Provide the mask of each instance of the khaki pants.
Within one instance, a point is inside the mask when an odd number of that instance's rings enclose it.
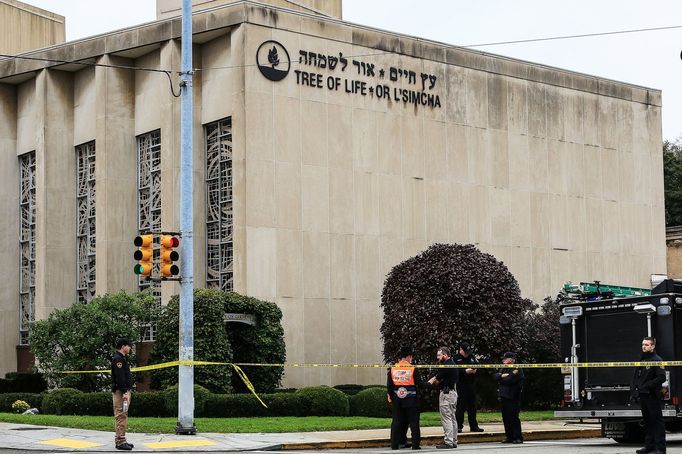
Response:
[[[126,436],[127,420],[128,416],[127,412],[123,412],[123,393],[118,390],[112,393],[113,399],[113,408],[115,420],[115,445],[118,446],[126,442]],[[128,405],[130,408],[131,398],[130,393],[128,393]]]
[[[441,391],[439,395],[439,410],[444,432],[444,444],[457,445],[458,428],[457,424],[456,415],[457,394],[455,390],[451,390],[446,394]]]

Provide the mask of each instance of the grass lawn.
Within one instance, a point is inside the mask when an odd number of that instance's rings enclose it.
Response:
[[[389,418],[351,417],[311,417],[216,418],[195,418],[195,424],[200,432],[211,433],[254,433],[261,432],[272,433],[370,429],[390,427],[391,422]],[[112,416],[20,415],[0,412],[0,422],[76,428],[106,431],[113,431],[114,420]],[[131,417],[128,421],[128,432],[151,433],[175,433],[177,418],[141,418]],[[553,418],[553,411],[525,411],[521,413],[521,421],[547,420]],[[421,415],[421,427],[440,426],[439,414],[435,412],[426,412]],[[478,419],[480,423],[501,422],[501,414],[497,412],[478,412]]]

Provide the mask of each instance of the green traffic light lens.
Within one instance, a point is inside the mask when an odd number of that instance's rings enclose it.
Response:
[[[138,264],[134,266],[134,273],[138,275],[142,274],[143,269],[142,265]]]

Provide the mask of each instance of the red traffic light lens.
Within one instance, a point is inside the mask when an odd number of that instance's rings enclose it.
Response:
[[[179,246],[179,240],[177,237],[168,235],[169,236],[163,236],[161,239],[161,243],[162,247],[169,248],[174,248]]]

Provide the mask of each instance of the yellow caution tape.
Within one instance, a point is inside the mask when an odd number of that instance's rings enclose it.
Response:
[[[269,408],[267,406],[260,398],[257,394],[252,384],[246,375],[240,367],[235,364],[232,364],[233,367],[247,387],[250,391],[259,401],[265,408]]]
[[[468,369],[466,368],[481,369],[490,369],[511,368],[520,369],[543,368],[568,368],[572,367],[587,368],[637,367],[656,366],[682,366],[682,361],[631,361],[629,362],[595,362],[573,363],[546,363],[526,364],[522,363],[504,364],[429,364],[423,365],[413,364],[412,367],[426,369],[445,368]],[[336,368],[380,368],[385,369],[391,367],[391,364],[328,364],[306,363],[235,363],[240,366],[261,367],[290,367],[313,368],[319,367]]]
[[[142,366],[131,368],[131,372],[140,372],[180,366],[200,366],[223,365],[228,365],[233,367],[251,393],[252,393],[265,408],[269,408],[257,394],[254,387],[242,369],[237,365],[233,363],[205,361],[183,360],[178,360],[176,361],[166,362],[152,365]],[[78,374],[101,373],[110,373],[110,370],[82,370],[80,371],[64,371],[63,374]]]
[[[331,368],[376,368],[385,369],[391,366],[390,364],[335,364],[313,363],[236,363],[188,360],[177,360],[156,364],[131,368],[131,372],[140,372],[182,366],[232,366],[249,390],[265,408],[269,408],[258,395],[254,387],[240,366],[253,367],[287,367],[316,368],[320,367]],[[671,367],[682,366],[682,361],[631,361],[627,362],[597,362],[575,363],[499,364],[457,364],[445,365],[441,364],[429,365],[412,365],[416,368],[424,369],[443,368],[452,368],[463,369],[467,368],[482,369],[494,369],[505,368],[526,369],[555,368],[569,368],[573,367],[584,368],[646,367],[651,366]],[[77,371],[64,371],[63,374],[73,374],[110,373],[110,370],[81,370]]]
[[[559,368],[569,368],[573,367],[584,368],[644,367],[651,366],[674,367],[682,366],[682,361],[625,361],[623,362],[594,362],[572,363],[546,363],[526,364],[522,363],[504,364],[453,364],[449,365],[439,364],[413,365],[413,367],[422,369],[451,368],[464,369],[468,368],[479,369],[495,369],[512,367],[518,369]],[[190,360],[178,360],[156,364],[131,368],[131,372],[140,372],[180,366],[211,366],[216,365],[233,367],[241,377],[243,373],[242,367],[278,367],[301,368],[376,368],[385,369],[391,367],[391,364],[357,364],[296,363],[236,363]],[[87,374],[96,373],[105,374],[110,373],[110,369],[100,369],[98,370],[77,370],[60,372],[66,374]]]

